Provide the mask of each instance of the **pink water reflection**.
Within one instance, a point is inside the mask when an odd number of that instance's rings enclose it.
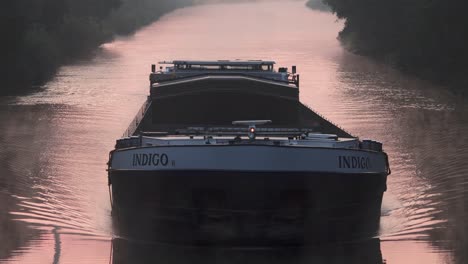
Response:
[[[441,235],[432,231],[444,226],[450,217],[443,214],[442,198],[435,198],[445,190],[434,188],[435,183],[423,175],[430,174],[421,163],[428,159],[418,149],[417,143],[431,148],[431,138],[424,142],[423,132],[415,133],[412,127],[427,112],[434,118],[437,111],[450,115],[456,105],[450,96],[436,92],[438,88],[405,76],[380,64],[345,52],[335,38],[343,25],[332,15],[307,9],[302,1],[267,2],[211,5],[179,9],[131,36],[103,45],[94,59],[62,68],[57,76],[43,91],[15,99],[13,105],[18,107],[15,118],[38,121],[31,127],[25,127],[21,140],[13,141],[12,150],[26,149],[38,136],[42,143],[30,156],[18,156],[11,162],[22,168],[12,173],[19,175],[31,174],[25,181],[31,185],[12,213],[13,218],[35,226],[45,227],[41,236],[15,253],[12,262],[29,263],[51,262],[56,254],[56,236],[53,230],[58,227],[61,263],[74,262],[107,263],[112,233],[105,167],[108,152],[113,146],[115,139],[121,135],[148,94],[148,74],[151,64],[160,60],[181,59],[272,59],[282,66],[297,65],[301,76],[301,100],[357,136],[383,141],[391,158],[393,174],[389,179],[389,189],[384,200],[381,235],[383,240],[380,246],[386,263],[451,263],[451,251],[435,247]],[[400,135],[420,138],[413,144]],[[12,133],[10,140],[18,137]]]

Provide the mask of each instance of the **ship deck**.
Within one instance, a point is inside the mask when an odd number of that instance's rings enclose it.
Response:
[[[147,133],[151,133],[155,134],[159,133],[164,134],[179,134],[181,129],[185,129],[189,127],[200,126],[207,128],[214,127],[219,127],[219,124],[210,124],[209,122],[197,124],[189,123],[171,123],[153,122],[153,117],[154,111],[152,111],[154,102],[149,100],[143,104],[143,105],[136,117],[131,123],[124,136],[134,136]],[[298,118],[292,121],[288,124],[283,124],[279,125],[269,124],[268,128],[298,128],[325,134],[334,134],[341,138],[350,138],[354,137],[348,132],[333,123],[324,117],[312,110],[307,106],[298,101],[297,103],[298,113]],[[236,127],[231,124],[223,124],[223,127]],[[163,109],[159,112],[164,113]]]
[[[163,132],[169,134],[178,134],[177,131],[189,127],[233,127],[232,122],[238,120],[271,120],[273,123],[261,127],[276,128],[292,128],[307,129],[312,132],[337,135],[342,138],[349,138],[353,136],[299,101],[299,86],[285,83],[280,81],[270,80],[256,76],[247,76],[237,73],[230,74],[213,72],[207,72],[199,76],[180,77],[157,83],[151,82],[150,95],[123,136],[131,136],[149,132]],[[153,78],[163,74],[152,73]]]

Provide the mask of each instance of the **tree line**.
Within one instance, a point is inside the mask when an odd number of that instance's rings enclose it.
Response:
[[[338,18],[345,19],[345,28],[339,33],[339,38],[346,48],[356,53],[370,56],[384,61],[408,72],[414,73],[424,78],[456,86],[465,87],[468,83],[466,76],[468,72],[468,49],[466,45],[468,38],[468,18],[465,14],[468,7],[468,2],[460,0],[354,0],[322,0],[325,4],[329,5]]]
[[[1,4],[0,13],[0,33],[2,37],[0,44],[1,61],[0,66],[0,94],[11,93],[45,82],[52,76],[60,66],[90,53],[103,43],[110,40],[117,34],[130,34],[140,27],[153,21],[164,13],[181,6],[191,4],[192,0],[52,0],[6,0]]]

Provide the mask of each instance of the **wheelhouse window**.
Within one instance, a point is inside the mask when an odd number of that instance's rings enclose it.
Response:
[[[205,70],[218,71],[216,70],[223,71],[273,71],[273,64],[262,64],[264,63],[258,64],[253,63],[251,64],[228,64],[230,63],[222,64],[197,64],[183,63],[178,64],[174,64],[174,68],[177,70]]]

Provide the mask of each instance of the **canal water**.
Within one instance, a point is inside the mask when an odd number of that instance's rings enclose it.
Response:
[[[468,263],[468,163],[468,108],[465,100],[442,88],[406,75],[369,59],[351,54],[343,50],[335,37],[344,25],[332,15],[307,9],[303,1],[265,1],[252,3],[205,5],[176,10],[138,32],[134,36],[118,39],[101,47],[94,58],[63,67],[53,80],[30,94],[0,99],[0,232],[0,263],[120,263],[131,258],[134,263],[148,259],[162,263],[382,263],[381,258],[388,263]],[[113,236],[111,214],[107,185],[106,162],[115,140],[123,133],[148,94],[148,76],[151,62],[178,59],[272,59],[282,66],[296,65],[301,75],[301,100],[354,135],[382,141],[389,156],[393,173],[388,179],[388,188],[383,201],[380,235],[376,239],[320,249],[285,249],[199,248],[162,244],[150,245]]]

